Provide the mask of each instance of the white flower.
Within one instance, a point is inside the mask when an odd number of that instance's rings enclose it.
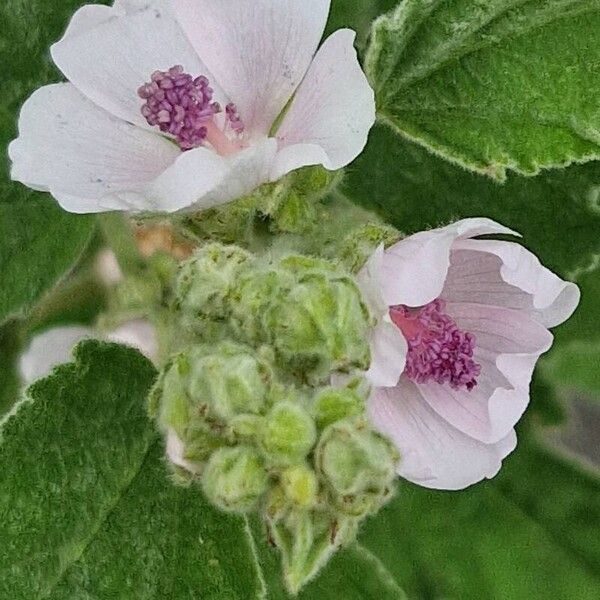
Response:
[[[26,351],[21,355],[19,368],[23,382],[26,386],[50,374],[54,367],[70,361],[73,348],[80,342],[86,339],[99,338],[98,334],[91,328],[79,326],[62,326],[50,329],[34,337]],[[156,363],[158,355],[158,346],[154,327],[144,320],[134,320],[125,323],[105,336],[108,341],[126,345],[137,349],[149,359]]]
[[[321,164],[334,171],[350,163],[363,149],[375,117],[374,95],[359,65],[353,45],[355,33],[344,28],[330,36],[315,55],[327,18],[331,0],[117,0],[114,6],[87,5],[76,12],[63,38],[50,49],[54,61],[70,81],[40,88],[24,103],[19,122],[19,138],[9,146],[13,178],[32,188],[50,192],[66,211],[88,213],[116,210],[173,212],[185,209],[199,209],[231,201],[302,166]]]
[[[372,364],[367,375],[374,386],[369,402],[369,415],[375,427],[391,438],[401,452],[399,475],[424,486],[441,489],[460,489],[496,474],[505,458],[516,446],[515,426],[528,405],[530,380],[538,357],[550,348],[553,338],[548,329],[565,321],[574,311],[579,301],[579,290],[574,284],[563,281],[540,264],[534,255],[516,243],[472,238],[489,234],[517,234],[489,219],[467,219],[446,227],[413,235],[385,250],[378,248],[359,274],[360,285],[373,310],[380,318],[371,340]]]

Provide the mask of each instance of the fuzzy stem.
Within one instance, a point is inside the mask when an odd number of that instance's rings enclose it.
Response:
[[[139,252],[130,223],[126,217],[120,213],[115,212],[103,214],[98,216],[98,222],[104,238],[106,242],[114,252],[120,267],[124,273],[131,274],[141,273],[144,269],[144,261]]]

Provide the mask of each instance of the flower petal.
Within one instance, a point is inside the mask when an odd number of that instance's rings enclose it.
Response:
[[[136,92],[140,86],[149,80],[152,73],[157,70],[166,70],[176,65],[182,65],[187,72],[195,76],[202,74],[212,80],[207,68],[203,65],[173,16],[168,1],[156,0],[149,3],[145,1],[143,9],[135,10],[128,4],[129,11],[127,15],[124,8],[105,11],[106,19],[90,27],[88,21],[85,27],[80,24],[88,19],[81,16],[82,11],[89,11],[89,7],[84,7],[74,15],[73,20],[64,37],[50,48],[53,60],[68,79],[85,95],[98,105],[118,117],[146,128],[151,129],[141,114],[142,101]],[[226,103],[227,99],[216,89],[216,100]],[[95,15],[100,18],[99,10]]]
[[[457,243],[457,249],[489,253],[499,258],[501,262],[500,273],[501,279],[507,284],[525,292],[531,296],[531,308],[537,318],[547,327],[554,327],[564,322],[573,314],[580,300],[580,290],[574,283],[565,282],[541,264],[538,258],[525,248],[516,243],[490,240],[464,240]]]
[[[106,337],[109,341],[129,346],[137,349],[149,359],[156,363],[158,358],[158,342],[155,329],[148,321],[142,320],[133,320],[125,323],[116,329],[109,333]]]
[[[364,299],[369,307],[370,311],[374,316],[387,315],[389,312],[389,306],[385,301],[382,295],[381,269],[385,250],[383,243],[376,249],[356,276],[356,280],[360,288]]]
[[[516,437],[513,430],[496,444],[484,444],[458,431],[436,413],[422,397],[416,386],[404,377],[396,388],[375,388],[369,400],[369,415],[373,425],[396,445],[401,455],[398,472],[403,477],[427,488],[454,490],[462,489],[486,478],[493,478],[500,469],[502,461],[516,446]]]
[[[310,144],[322,148],[325,155],[317,161],[330,170],[340,169],[354,160],[366,146],[369,132],[375,121],[375,101],[374,94],[361,68],[353,44],[357,34],[347,28],[336,32],[327,39],[316,55],[290,106],[276,135],[283,147]],[[316,155],[312,156],[307,153],[297,153],[295,168],[315,163]],[[277,168],[275,179],[287,172]],[[284,168],[291,170],[289,157]]]
[[[400,330],[391,322],[382,320],[374,329],[371,335],[370,345],[371,349],[371,365],[365,375],[372,385],[384,387],[394,387],[398,382],[405,367],[408,345]]]
[[[181,154],[177,161],[148,186],[146,194],[152,209],[156,211],[191,210],[198,210],[226,203],[248,194],[261,184],[268,181],[270,169],[277,149],[277,142],[272,138],[267,138],[235,154],[225,157],[221,156],[206,148],[198,148]]]
[[[389,306],[404,304],[410,306],[422,306],[439,297],[444,286],[450,263],[450,251],[456,240],[489,234],[518,234],[491,220],[483,218],[474,218],[460,221],[446,227],[418,233],[408,237],[389,248],[385,254],[382,265],[382,293]]]
[[[11,143],[8,153],[12,162],[12,178],[36,189],[51,192],[67,211],[82,213],[121,209],[145,210],[144,187],[170,166],[181,153],[172,143],[163,138],[120,120],[99,108],[81,94],[70,84],[55,84],[38,89],[23,106],[19,121],[19,138]]]
[[[476,340],[475,359],[483,368],[477,386],[472,390],[454,390],[448,386],[433,383],[417,384],[421,396],[437,414],[457,429],[471,437],[487,444],[496,443],[507,435],[521,417],[529,402],[529,387],[534,368],[539,356],[549,348],[552,342],[552,335],[527,312],[477,304],[459,303],[455,304],[447,302],[446,310],[456,321],[460,328],[475,335]]]
[[[200,466],[185,459],[184,456],[185,447],[182,441],[172,429],[169,429],[167,433],[166,444],[166,453],[168,458],[173,464],[182,468],[196,475],[202,471]]]
[[[305,75],[324,30],[331,0],[218,0],[174,0],[175,11],[180,23],[198,54],[237,107],[249,135],[266,135]]]
[[[20,359],[19,369],[24,382],[27,386],[40,379],[50,374],[54,367],[70,361],[72,350],[76,344],[87,338],[94,337],[94,333],[91,328],[76,326],[69,326],[50,329],[34,337],[29,346]]]

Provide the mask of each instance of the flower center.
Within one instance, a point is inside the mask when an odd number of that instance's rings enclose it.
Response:
[[[451,317],[444,312],[445,306],[443,300],[437,299],[423,307],[414,309],[402,305],[390,307],[390,316],[395,325],[400,329],[408,343],[408,352],[404,374],[410,379],[418,383],[425,383],[433,381],[440,384],[448,384],[454,389],[466,388],[470,392],[477,384],[477,378],[481,372],[481,366],[473,360],[475,338],[472,334],[462,331]]]
[[[223,112],[219,103],[213,101],[213,91],[207,78],[203,76],[194,78],[185,72],[181,65],[171,67],[168,71],[157,71],[152,74],[151,81],[138,88],[138,96],[145,101],[141,109],[142,113],[149,125],[157,127],[163,132],[174,136],[183,151],[210,144],[216,152],[222,155],[230,155],[243,148],[241,140],[244,127],[234,104],[227,104],[221,127],[217,124],[215,117]]]

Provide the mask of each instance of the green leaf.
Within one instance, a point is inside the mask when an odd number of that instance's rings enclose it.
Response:
[[[376,556],[367,549],[355,544],[344,550],[338,552],[317,578],[303,589],[296,598],[302,600],[405,600],[406,596],[390,572]],[[292,597],[286,592],[281,576],[280,553],[275,549],[268,546],[266,533],[259,521],[253,518],[251,527],[255,540],[257,555],[266,580],[269,584],[268,600],[288,600]]]
[[[417,141],[448,160],[500,180],[505,178],[507,168],[526,175],[536,175],[542,168],[557,167],[600,157],[600,47],[597,43],[597,33],[600,27],[600,4],[595,0],[404,0],[394,12],[377,20],[373,27],[372,40],[366,68],[377,93],[379,116],[404,136]]]
[[[23,313],[67,272],[81,255],[90,238],[94,223],[91,217],[73,215],[63,212],[49,195],[34,192],[17,183],[10,181],[8,159],[0,162],[0,271],[2,282],[0,289],[0,323],[10,316]],[[0,147],[4,148],[16,137],[17,115],[26,98],[38,87],[61,78],[57,70],[51,65],[48,54],[49,45],[60,37],[72,13],[81,3],[77,0],[66,0],[59,3],[42,0],[13,0],[0,5],[0,19],[3,29],[0,47],[5,75],[3,82],[0,109]]]
[[[479,484],[465,491],[452,493],[428,490],[402,482],[397,499],[378,516],[370,521],[360,542],[372,551],[405,587],[410,598],[459,598],[463,600],[487,598],[519,598],[538,599],[559,598],[596,599],[600,583],[600,482],[576,466],[536,446],[521,443],[497,479]]]
[[[59,367],[52,376],[35,384],[29,391],[29,398],[2,424],[0,449],[0,597],[15,600],[51,599],[62,600],[100,599],[209,598],[232,600],[259,597],[262,589],[240,519],[225,516],[208,507],[197,488],[175,487],[169,480],[162,456],[163,452],[145,412],[145,395],[156,373],[148,361],[132,349],[88,341],[76,349],[76,363]]]
[[[344,191],[349,198],[367,208],[375,209],[389,222],[408,234],[466,217],[487,216],[523,234],[522,243],[535,253],[544,264],[564,277],[572,276],[577,270],[588,266],[595,255],[600,253],[600,212],[593,205],[600,186],[600,163],[574,166],[564,170],[547,171],[535,178],[512,175],[504,185],[465,171],[432,155],[422,148],[395,135],[386,127],[378,126],[373,129],[367,149],[348,171]],[[585,304],[596,302],[592,294]]]
[[[0,205],[0,270],[2,281],[0,288],[0,323],[10,316],[22,314],[67,273],[82,254],[91,238],[94,221],[86,217],[75,216],[64,212],[48,197],[44,197],[18,189],[14,183]]]

